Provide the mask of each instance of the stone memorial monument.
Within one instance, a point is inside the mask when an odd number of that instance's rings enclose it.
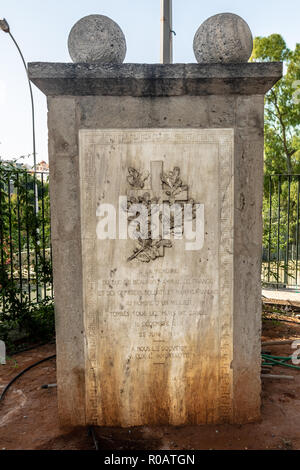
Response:
[[[29,79],[47,95],[48,107],[51,209],[57,344],[57,370],[59,413],[61,425],[137,426],[144,425],[176,425],[214,423],[246,423],[260,418],[260,374],[261,288],[260,284],[262,223],[264,95],[282,75],[281,63],[247,63],[252,49],[252,35],[246,23],[236,15],[224,14],[211,18],[200,27],[195,37],[194,48],[199,64],[122,64],[126,50],[125,37],[116,23],[100,14],[86,17],[73,27],[69,40],[70,54],[80,63],[29,63]]]

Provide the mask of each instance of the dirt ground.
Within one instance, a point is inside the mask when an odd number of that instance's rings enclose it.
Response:
[[[100,449],[109,450],[189,450],[226,449],[230,450],[291,449],[300,449],[300,371],[277,366],[273,368],[272,374],[294,375],[295,381],[271,380],[263,380],[262,409],[262,418],[260,422],[246,425],[194,426],[183,427],[137,428],[127,430],[102,428],[97,430]],[[13,384],[0,406],[0,450],[42,449],[46,450],[94,450],[93,441],[85,429],[78,429],[70,433],[63,433],[58,424],[56,388],[41,389],[42,384],[56,383],[56,369],[55,358],[32,369]],[[26,367],[43,358],[55,353],[55,345],[47,345],[11,357],[5,366],[0,366],[0,392],[11,379]],[[263,324],[263,341],[267,340],[300,338],[300,325],[283,321],[280,315],[276,320],[264,319]],[[275,355],[291,355],[292,350],[288,344],[263,348]],[[283,317],[295,322],[295,317]]]

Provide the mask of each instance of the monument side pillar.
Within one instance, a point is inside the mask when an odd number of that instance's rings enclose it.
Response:
[[[233,384],[234,396],[233,419],[236,423],[254,421],[260,417],[261,397],[261,318],[262,312],[261,283],[262,237],[263,233],[262,214],[264,159],[264,95],[250,95],[237,97],[236,102],[236,123],[234,168],[235,184],[234,223],[234,286],[233,293],[234,297],[233,320]]]
[[[51,167],[50,188],[51,212],[51,232],[53,267],[53,275],[55,298],[55,313],[57,356],[57,374],[59,415],[61,424],[68,427],[83,425],[85,421],[85,368],[82,281],[81,243],[80,204],[79,172],[77,127],[76,120],[76,98],[71,96],[62,96],[57,98],[48,98],[49,163]]]

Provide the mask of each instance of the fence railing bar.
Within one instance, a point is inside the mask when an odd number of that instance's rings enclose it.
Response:
[[[290,176],[292,177],[296,177],[300,176],[300,172],[299,174],[288,174],[278,173],[274,173],[270,176],[273,178],[273,177],[277,177],[281,176],[282,177],[286,177]]]
[[[0,174],[0,229],[1,253],[1,264],[2,270],[4,267],[4,244],[3,225],[3,214],[2,207],[3,189],[5,188],[2,188],[2,171]]]
[[[38,263],[39,261],[38,256],[38,252],[39,234],[39,230],[38,225],[37,223],[34,229],[35,246],[35,250],[36,278],[36,301],[39,302],[39,267]],[[34,172],[33,185],[34,183],[34,212],[36,217],[36,221],[37,221],[38,213],[37,214],[38,204],[38,192],[36,180],[36,172]]]
[[[28,194],[28,175],[26,171],[25,178],[25,186],[26,184],[25,191],[25,201],[26,217],[25,215],[26,223],[26,238],[27,258],[27,274],[28,290],[28,294],[29,302],[31,302],[31,276],[30,271],[31,267],[30,254],[30,247],[29,226],[29,222],[28,217],[29,213]]]
[[[51,208],[50,206],[49,220],[50,238],[50,258],[51,266],[53,266],[52,248],[52,244],[51,237],[52,233],[51,218]],[[53,278],[52,276],[51,283],[51,296],[53,299],[54,293]]]
[[[51,266],[53,266],[52,253],[52,244],[50,239],[50,254]],[[54,295],[54,290],[53,279],[52,277],[51,286],[51,296],[53,299]],[[51,228],[50,229],[51,231]]]
[[[271,240],[272,220],[272,179],[270,175],[269,180],[269,231],[268,250],[268,282],[270,282],[271,259]]]
[[[43,261],[44,267],[46,262],[45,241],[45,216],[44,197],[44,176],[42,172],[41,179],[41,191],[42,211],[42,234],[43,254]],[[45,277],[44,278],[43,286],[44,288],[44,299],[47,295],[47,289]]]
[[[298,287],[298,268],[299,250],[299,227],[300,219],[299,221],[300,211],[300,177],[298,174],[297,181],[297,213],[296,232],[296,284]]]
[[[285,283],[288,284],[289,282],[288,278],[289,276],[289,247],[290,227],[290,201],[291,181],[291,177],[289,174],[288,179],[288,197],[287,218],[287,228],[286,245],[285,264],[284,275],[285,279]]]
[[[279,175],[278,182],[278,216],[277,235],[277,277],[276,281],[277,283],[277,289],[279,286],[279,275],[280,255],[280,218],[281,214],[280,210],[281,196],[281,175]]]
[[[17,185],[17,215],[18,235],[18,245],[19,265],[19,281],[21,294],[20,299],[21,305],[23,301],[23,294],[22,296],[23,291],[23,287],[22,266],[22,259],[21,254],[22,256],[21,237],[21,230],[20,209],[20,204],[19,183],[19,175],[17,172],[17,179],[16,177]]]
[[[2,172],[0,172],[0,239],[1,245],[0,249],[1,253],[1,270],[4,275],[4,243],[3,224],[3,218],[2,203],[4,188],[1,186],[3,185],[2,178]],[[0,303],[1,307],[5,312],[5,306],[4,299],[1,304]]]
[[[12,223],[11,204],[11,190],[10,173],[8,176],[8,197],[9,207],[8,205],[9,213],[9,235],[10,255],[10,264],[11,278],[12,283],[14,279],[13,270],[13,251],[12,232]]]

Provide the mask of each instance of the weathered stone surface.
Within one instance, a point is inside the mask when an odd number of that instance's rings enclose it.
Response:
[[[79,135],[80,147],[80,184],[81,204],[84,317],[87,346],[86,352],[87,420],[102,426],[129,426],[171,424],[175,425],[226,422],[233,420],[233,374],[231,370],[233,337],[233,220],[234,184],[233,173],[234,137],[233,130],[146,129],[142,130],[81,130]],[[95,213],[100,204],[111,204],[118,209],[119,196],[140,195],[153,191],[153,197],[157,195],[161,204],[166,196],[161,193],[162,183],[154,184],[154,164],[167,173],[175,167],[180,168],[180,176],[189,189],[178,195],[178,200],[188,201],[191,197],[204,207],[203,242],[195,251],[187,251],[187,239],[172,241],[172,247],[163,248],[157,258],[147,263],[131,256],[137,243],[133,240],[98,240],[97,225],[101,220]],[[128,182],[129,171],[131,167],[150,174],[143,189],[133,189]]]
[[[262,221],[261,208],[263,181],[263,94],[281,75],[281,64],[244,64],[241,69],[246,77],[242,96],[235,92],[233,66],[194,66],[186,66],[190,74],[201,72],[212,78],[205,80],[197,89],[198,96],[189,96],[190,91],[195,93],[195,88],[182,89],[183,79],[179,72],[184,66],[162,69],[158,66],[120,67],[120,80],[124,80],[124,96],[117,95],[120,85],[117,70],[112,66],[111,85],[99,86],[99,74],[108,73],[106,67],[88,69],[84,65],[83,80],[89,92],[96,89],[99,96],[84,96],[80,92],[76,65],[51,65],[51,74],[47,64],[42,75],[43,65],[31,68],[35,77],[40,76],[40,85],[48,92],[66,92],[64,77],[68,77],[70,94],[77,90],[75,96],[52,96],[48,97],[49,115],[49,138],[51,185],[52,222],[55,235],[53,240],[58,359],[58,384],[60,419],[62,424],[83,425],[95,422],[91,413],[95,406],[101,411],[102,403],[101,389],[95,388],[95,379],[98,387],[101,379],[97,372],[99,366],[106,367],[118,410],[124,410],[119,389],[115,389],[112,380],[115,371],[120,369],[119,362],[103,364],[101,344],[106,344],[107,338],[100,337],[96,347],[96,356],[92,358],[97,369],[85,362],[87,352],[93,343],[87,341],[95,318],[98,332],[102,312],[87,314],[86,305],[93,309],[100,301],[91,279],[107,279],[101,271],[101,263],[96,264],[97,272],[88,269],[95,266],[96,247],[90,244],[93,240],[81,239],[85,221],[79,197],[84,197],[81,178],[82,174],[79,165],[78,135],[80,130],[111,129],[196,129],[234,129],[233,174],[234,183],[233,202],[233,250],[227,250],[233,259],[232,289],[232,326],[229,332],[232,348],[232,363],[223,370],[233,376],[224,380],[225,386],[232,385],[232,407],[225,420],[239,423],[252,421],[260,417],[260,348],[261,296],[260,273]],[[166,396],[171,389],[168,383],[167,392],[160,388],[166,377],[159,374],[155,382],[162,395],[160,411],[152,419],[153,423],[160,415],[163,423],[170,417],[176,422],[173,410],[168,416],[162,412],[167,408]],[[151,94],[140,95],[146,91],[139,80],[146,80],[151,68],[156,71]],[[213,346],[199,342],[199,352],[204,345],[208,364],[210,359],[210,348],[217,348],[218,339],[214,337]],[[218,377],[213,374],[207,379],[208,401],[213,383],[219,384]],[[185,152],[181,167],[186,169],[193,153]],[[98,154],[97,140],[91,147],[91,153],[84,153],[88,163],[90,155]],[[126,422],[123,412],[118,417],[110,407],[112,420]],[[137,154],[134,160],[146,163],[148,157]],[[87,211],[93,209],[94,200],[91,196],[91,204],[85,201]],[[197,277],[202,277],[205,267],[205,257]],[[191,333],[202,339],[205,329]],[[199,161],[207,161],[199,147]],[[201,185],[197,185],[194,192],[201,197]],[[127,347],[122,333],[119,341],[122,347]],[[207,412],[207,420],[216,417],[216,413]],[[216,86],[218,70],[221,75],[220,86]],[[109,159],[105,159],[103,169],[109,168]],[[133,70],[142,70],[143,74],[134,76]],[[107,413],[101,416],[106,423],[110,418]],[[211,79],[217,95],[211,94]],[[89,197],[94,194],[91,186],[86,186],[92,190],[85,193]],[[211,204],[215,200],[217,192],[214,187]],[[214,319],[216,310],[208,308],[210,314]],[[82,279],[82,263],[87,277]],[[144,407],[144,415],[149,417],[150,411]],[[73,215],[68,218],[66,204]],[[129,399],[134,402],[135,396],[132,392]],[[205,418],[201,408],[199,419]],[[104,388],[105,397],[109,394],[108,388]],[[207,155],[213,155],[211,150],[207,148]],[[68,174],[62,175],[64,165]],[[137,423],[137,414],[131,418]],[[90,300],[83,296],[84,289]],[[194,185],[192,175],[189,184]],[[113,326],[112,337],[117,329]],[[86,401],[86,392],[91,399]],[[121,152],[120,161],[125,157]],[[128,84],[124,77],[129,76]],[[125,316],[121,321],[126,324]],[[257,68],[251,65],[263,65]],[[216,157],[212,156],[212,165]],[[223,412],[229,409],[225,405]],[[224,285],[219,292],[224,292]]]
[[[124,96],[150,96],[154,97],[165,96],[250,94],[264,94],[271,88],[282,75],[282,63],[217,64],[173,64],[169,65],[149,64],[124,64],[120,65],[98,64],[64,64],[42,63],[29,63],[29,75],[34,84],[47,95],[74,95],[78,96],[95,95]]]
[[[53,252],[53,265],[55,300],[56,335],[57,347],[57,380],[60,385],[58,391],[59,418],[62,425],[68,427],[77,425],[85,422],[85,372],[84,329],[82,311],[82,296],[78,294],[82,288],[81,240],[80,233],[79,161],[78,157],[76,113],[75,98],[69,97],[63,97],[62,99],[48,98],[49,159],[51,170],[50,187],[51,209],[51,236]]]
[[[195,35],[193,46],[196,59],[200,63],[240,63],[248,61],[251,55],[253,47],[253,39],[251,31],[247,23],[238,15],[230,13],[221,13],[213,16],[209,18],[200,26]]]
[[[73,27],[70,32],[68,40],[68,49],[73,62],[96,63],[122,63],[126,55],[126,39],[119,25],[105,15],[89,15],[79,20]]]

